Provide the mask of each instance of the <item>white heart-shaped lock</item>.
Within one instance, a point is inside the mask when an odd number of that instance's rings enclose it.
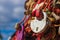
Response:
[[[34,20],[32,20],[30,25],[31,29],[34,33],[38,33],[44,29],[46,25],[46,20],[47,16],[45,12],[43,12],[44,18],[42,20],[38,21],[40,20],[37,20],[36,16]]]

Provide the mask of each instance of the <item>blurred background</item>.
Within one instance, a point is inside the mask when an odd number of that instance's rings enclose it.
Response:
[[[24,4],[25,0],[0,0],[0,40],[1,40],[2,37],[2,40],[8,40],[8,37],[12,35],[15,31],[15,27],[14,27],[16,23],[20,21],[23,17],[24,13]]]

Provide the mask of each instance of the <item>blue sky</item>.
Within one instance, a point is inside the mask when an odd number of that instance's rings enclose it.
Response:
[[[15,31],[15,28],[14,27],[16,23],[20,21],[23,17],[24,13],[24,4],[25,0],[0,0],[0,30],[3,37],[3,40],[8,40],[8,37],[12,35]]]

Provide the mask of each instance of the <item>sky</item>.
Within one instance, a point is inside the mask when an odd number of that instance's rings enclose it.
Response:
[[[8,40],[8,37],[12,35],[15,31],[15,27],[14,27],[17,22],[21,22],[19,21],[23,18],[24,14],[24,4],[25,0],[0,0],[0,31],[2,35],[3,39],[4,40]]]

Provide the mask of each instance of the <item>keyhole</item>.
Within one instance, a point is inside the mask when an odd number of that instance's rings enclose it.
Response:
[[[36,31],[38,31],[38,27],[37,26]]]

